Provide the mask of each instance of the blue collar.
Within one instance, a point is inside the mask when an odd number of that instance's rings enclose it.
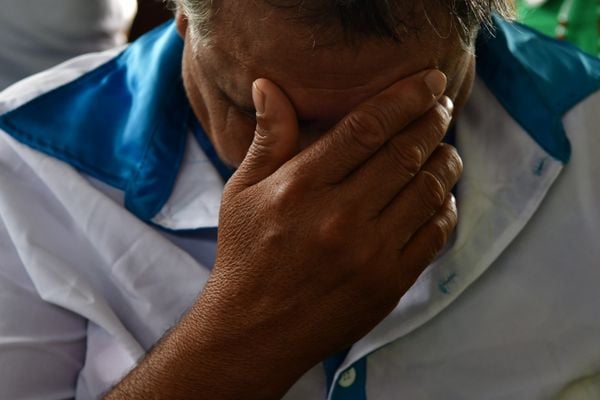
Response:
[[[494,16],[495,29],[492,35],[485,29],[479,37],[476,46],[477,63],[477,74],[507,111],[531,136],[548,154],[564,163],[569,161],[571,154],[571,147],[563,126],[562,117],[575,105],[594,92],[600,89],[600,59],[584,54],[568,43],[556,41],[520,24],[507,22]]]
[[[143,220],[148,221],[160,210],[172,191],[185,148],[191,112],[183,87],[181,75],[181,56],[183,44],[176,31],[174,24],[168,23],[143,37],[114,59],[71,82],[39,97],[0,117],[0,127],[21,142],[64,161],[78,169],[112,186],[124,191],[126,208]]]
[[[142,37],[117,57],[71,82],[47,93],[0,117],[0,128],[21,142],[70,164],[81,171],[125,192],[125,207],[142,220],[148,221],[159,212],[170,196],[181,164],[191,121],[195,121],[184,91],[181,75],[181,57],[183,44],[176,31],[174,23],[170,22]],[[570,147],[560,119],[573,105],[600,87],[600,61],[576,51],[572,47],[543,38],[526,28],[496,19],[496,37],[482,35],[477,44],[478,74],[508,111],[549,154],[565,162],[570,158]],[[201,129],[195,125],[196,137],[217,168],[225,176],[230,172],[218,159]],[[567,76],[570,83],[567,87],[563,84]]]

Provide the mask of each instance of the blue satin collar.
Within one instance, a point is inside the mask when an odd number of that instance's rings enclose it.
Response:
[[[574,46],[565,42],[559,42],[520,24],[507,22],[494,16],[495,31],[491,34],[485,30],[479,36],[476,49],[477,61],[477,74],[484,82],[507,111],[531,136],[550,155],[564,163],[569,161],[571,154],[571,147],[563,126],[562,117],[575,105],[594,92],[600,89],[600,60],[577,50]]]
[[[142,220],[149,221],[166,203],[172,191],[183,156],[190,123],[194,119],[184,91],[181,75],[181,57],[183,44],[176,31],[174,22],[170,22],[142,37],[114,59],[77,79],[37,98],[0,117],[0,128],[21,142],[73,165],[77,169],[125,192],[125,207]],[[600,88],[600,61],[575,51],[572,47],[543,38],[526,28],[495,19],[497,29],[494,37],[482,34],[477,45],[478,73],[506,109],[549,154],[565,162],[570,158],[570,147],[561,122],[562,115],[583,98]],[[196,127],[195,132],[199,142],[208,154],[215,153],[202,130]],[[216,157],[212,157],[216,168],[227,175],[222,164]],[[569,85],[563,85],[568,76]]]
[[[144,36],[111,61],[67,84],[39,97],[1,117],[0,127],[21,142],[64,161],[84,172],[125,192],[125,207],[143,220],[149,221],[162,207],[171,193],[185,149],[191,112],[183,87],[181,75],[181,56],[183,44],[172,22]]]

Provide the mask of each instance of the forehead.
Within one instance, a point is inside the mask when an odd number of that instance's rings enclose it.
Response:
[[[450,72],[460,44],[458,39],[442,39],[429,27],[421,29],[402,42],[379,38],[359,39],[351,43],[346,42],[340,34],[336,35],[334,27],[326,32],[290,18],[290,13],[258,1],[223,1],[211,25],[210,40],[199,46],[199,58],[217,85],[241,102],[249,101],[249,93],[252,81],[261,77],[274,81],[286,92],[302,117],[306,119],[338,119],[354,106],[382,90],[396,81],[424,69],[435,67]]]

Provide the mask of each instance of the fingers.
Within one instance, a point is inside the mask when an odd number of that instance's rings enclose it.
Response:
[[[238,185],[242,188],[254,185],[272,174],[291,158],[295,155],[298,149],[299,133],[296,112],[288,97],[273,83],[265,79],[259,79],[253,83],[252,94],[255,107],[257,111],[256,117],[257,123],[253,141],[244,160],[230,181],[230,187]]]
[[[360,105],[338,123],[331,131],[324,135],[301,155],[298,160],[308,174],[317,174],[323,182],[336,183],[341,181],[375,153],[394,135],[398,133],[433,106],[446,88],[446,76],[438,70],[427,70],[398,82],[374,97]]]
[[[457,223],[457,211],[454,196],[450,193],[446,198],[441,208],[416,232],[408,243],[402,248],[400,256],[401,264],[399,267],[399,275],[400,293],[405,293],[414,283],[426,267],[434,261],[438,254],[444,247],[455,228]]]
[[[402,191],[383,211],[378,218],[379,229],[384,237],[394,237],[399,248],[409,241],[413,234],[418,229],[442,208],[449,193],[458,180],[462,172],[462,162],[456,150],[451,145],[440,144],[433,153],[422,169]]]
[[[413,178],[417,174],[444,137],[450,123],[453,109],[452,101],[444,95],[439,102],[422,117],[410,125],[402,132],[391,138],[379,151],[348,178],[345,184],[346,190],[356,193],[358,198],[369,207],[366,211],[368,216],[374,216],[379,214]]]

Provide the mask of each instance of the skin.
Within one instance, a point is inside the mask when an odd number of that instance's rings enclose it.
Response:
[[[447,94],[455,103],[459,110],[468,96],[474,75],[474,56],[463,49],[455,37],[442,40],[430,29],[422,30],[417,38],[410,36],[403,44],[381,39],[361,40],[356,46],[350,47],[341,42],[314,49],[310,30],[300,25],[290,25],[287,15],[259,2],[246,2],[242,4],[226,1],[220,4],[220,11],[216,17],[210,40],[203,41],[195,49],[192,45],[185,46],[183,75],[186,89],[194,111],[222,159],[236,168],[244,158],[252,140],[256,123],[251,93],[252,83],[259,78],[267,78],[279,86],[289,99],[296,111],[301,130],[300,147],[305,147],[362,102],[401,79],[428,68],[438,68],[448,76]],[[178,18],[178,27],[181,34],[190,45],[186,18],[182,16]],[[240,19],[259,21],[268,29],[258,29],[250,24],[237,24]]]
[[[457,214],[451,191],[462,171],[461,159],[451,146],[440,144],[455,112],[466,99],[472,83],[473,57],[461,48],[456,38],[441,39],[427,30],[401,44],[380,40],[363,40],[356,46],[339,45],[314,48],[305,45],[310,29],[284,21],[282,13],[258,2],[223,1],[209,42],[193,47],[184,15],[178,15],[178,27],[185,40],[183,78],[192,107],[223,160],[239,168],[225,187],[221,208],[217,257],[210,280],[187,315],[106,398],[111,399],[194,399],[279,399],[307,370],[325,358],[352,345],[391,312],[400,299],[445,244],[456,224]],[[258,27],[238,21],[258,21]]]

